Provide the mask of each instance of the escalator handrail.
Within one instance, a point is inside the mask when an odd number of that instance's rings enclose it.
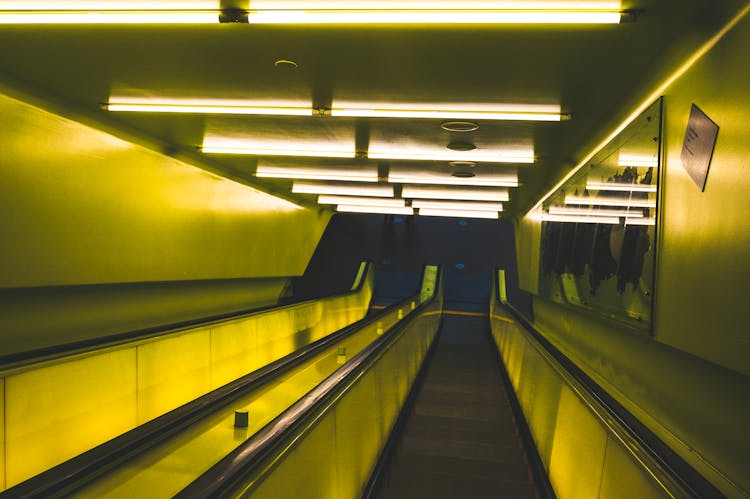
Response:
[[[399,338],[401,333],[434,301],[441,291],[441,268],[438,267],[437,279],[433,295],[414,309],[410,314],[363,349],[337,370],[276,418],[195,480],[174,497],[183,499],[188,498],[222,497],[234,490],[245,477],[254,472],[260,471],[261,476],[270,469],[260,470],[256,469],[271,457],[280,458],[289,447],[282,448],[285,441],[298,442],[315,423],[335,402],[344,393],[364,374],[369,366]],[[420,283],[420,289],[424,278],[424,271]]]
[[[251,308],[228,313],[212,315],[169,324],[140,329],[99,338],[79,341],[51,347],[46,347],[8,355],[0,356],[0,377],[6,376],[15,371],[34,365],[56,361],[63,358],[89,353],[94,351],[121,347],[127,344],[150,340],[156,337],[179,333],[190,329],[221,324],[221,323],[300,306],[305,304],[327,299],[333,299],[359,293],[365,284],[374,267],[372,261],[362,261],[356,275],[354,284],[350,290],[333,293],[329,295],[288,303],[281,305],[276,304],[263,307]],[[365,265],[364,271],[361,265]]]
[[[512,304],[500,302],[496,287],[495,291],[496,301],[495,305],[503,308],[522,328],[530,342],[544,357],[551,366],[562,375],[563,380],[575,391],[592,410],[593,415],[611,432],[659,484],[672,497],[718,498],[725,497],[722,493],[617,401],[570,359],[558,349],[523,316]],[[500,284],[495,271],[496,286]]]
[[[415,294],[388,306],[376,314],[370,315],[257,370],[129,431],[10,488],[0,493],[0,497],[28,498],[64,494],[68,494],[83,487],[116,466],[157,445],[198,420],[224,407],[248,391],[259,387],[341,340],[380,320],[395,309],[408,306],[411,301],[418,299],[419,294]]]

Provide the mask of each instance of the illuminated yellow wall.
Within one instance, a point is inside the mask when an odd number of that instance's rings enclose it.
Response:
[[[5,442],[0,454],[6,460],[2,469],[9,487],[227,383],[362,318],[368,309],[373,287],[373,270],[369,271],[361,290],[346,294],[278,308],[122,346],[17,369],[4,373],[0,380],[6,386],[0,404],[6,423],[0,427]]]
[[[750,44],[750,19],[745,15],[693,64],[684,67],[664,89],[664,121],[665,158],[661,181],[664,202],[661,206],[653,337],[629,330],[612,323],[536,297],[534,301],[535,326],[636,416],[725,494],[732,496],[750,494],[750,473],[746,464],[750,440],[746,425],[750,407],[750,361],[750,344],[747,333],[750,314],[746,296],[750,273],[750,218],[746,217],[750,203],[750,178],[747,167],[750,156],[750,95],[747,90],[750,73],[746,60]],[[701,193],[683,169],[680,158],[691,103],[697,104],[721,127],[705,190]],[[520,241],[518,253],[538,251],[529,239]]]
[[[202,170],[146,148],[0,93],[0,305],[0,356],[8,354],[267,305],[275,302],[289,277],[302,275],[330,215],[304,208]]]

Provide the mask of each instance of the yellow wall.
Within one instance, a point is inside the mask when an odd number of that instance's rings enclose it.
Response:
[[[653,336],[646,336],[589,315],[580,310],[555,304],[538,297],[534,300],[535,326],[688,462],[730,497],[750,493],[750,476],[746,463],[750,440],[745,426],[750,409],[750,371],[749,310],[746,290],[750,281],[750,260],[746,257],[750,242],[750,178],[747,167],[750,156],[750,95],[747,84],[750,74],[746,59],[750,44],[750,19],[745,8],[736,25],[699,51],[690,65],[672,60],[674,78],[661,89],[665,99],[664,133],[665,151],[661,182],[663,201],[660,207],[657,274]],[[680,156],[691,103],[697,104],[721,127],[704,193],[700,191],[684,171]],[[538,252],[538,243],[519,235],[519,254]],[[525,263],[519,255],[519,273],[530,275],[539,261]],[[522,234],[529,226],[520,224]]]
[[[41,286],[73,284],[287,276],[302,274],[329,217],[219,177],[156,152],[0,94],[0,210],[1,245],[0,250],[0,287]]]

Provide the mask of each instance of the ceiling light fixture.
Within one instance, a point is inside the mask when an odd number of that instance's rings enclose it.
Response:
[[[586,223],[601,224],[616,225],[620,223],[620,218],[616,217],[587,216],[577,215],[559,215],[543,213],[538,215],[538,219],[544,221],[568,223]]]
[[[432,152],[408,153],[397,151],[370,151],[367,156],[371,159],[408,160],[437,161],[465,161],[522,164],[530,164],[534,162],[533,151],[513,151],[499,152],[492,154],[486,153],[482,154],[474,151],[463,152],[441,151]]]
[[[388,185],[379,185],[375,186],[331,184],[300,181],[294,181],[292,189],[292,193],[307,194],[320,194],[350,196],[361,196],[382,197],[389,198],[394,196],[393,187]]]
[[[202,152],[209,154],[249,155],[266,156],[314,157],[347,158],[354,158],[357,154],[353,151],[308,150],[271,149],[250,147],[208,146],[204,145],[201,149]]]
[[[301,167],[283,167],[259,165],[256,172],[256,177],[268,178],[304,179],[315,180],[335,180],[365,182],[378,182],[378,173],[377,168],[347,169],[343,168],[323,168]]]
[[[618,166],[623,167],[641,167],[654,168],[658,167],[658,158],[651,156],[645,156],[633,155],[625,154],[621,153],[618,158]]]
[[[548,211],[550,214],[559,215],[569,215],[592,216],[613,217],[642,218],[643,216],[642,210],[630,211],[627,209],[618,209],[614,208],[604,209],[595,209],[575,207],[569,207],[551,206]]]
[[[458,200],[483,201],[509,201],[509,194],[507,189],[467,188],[448,188],[417,186],[407,186],[403,186],[402,197],[409,199],[435,199]]]
[[[363,197],[347,196],[321,195],[318,198],[318,204],[328,204],[345,205],[349,206],[354,205],[368,206],[389,207],[406,207],[405,200],[400,198],[383,198]]]
[[[448,217],[459,218],[472,218],[495,219],[499,219],[499,213],[490,211],[443,209],[432,209],[424,208],[418,210],[418,215],[423,216]]]
[[[650,184],[629,184],[613,182],[587,182],[586,186],[586,190],[607,191],[643,192],[657,192],[657,186]]]
[[[656,200],[641,199],[621,198],[598,196],[600,197],[571,196],[565,196],[565,204],[592,206],[619,206],[637,208],[656,208]]]
[[[468,177],[459,178],[449,174],[442,174],[413,170],[399,170],[395,168],[391,168],[388,175],[388,181],[392,183],[403,183],[422,184],[445,185],[476,186],[503,187],[518,187],[518,179],[517,174],[497,174],[475,175]]]
[[[656,219],[654,218],[631,219],[630,219],[630,218],[626,220],[626,225],[650,226],[655,226],[656,224]]]
[[[446,109],[442,110],[428,109],[421,110],[417,109],[388,109],[358,108],[334,108],[330,111],[332,116],[384,118],[438,119],[475,120],[535,121],[559,121],[567,119],[568,115],[557,112],[510,112],[469,110],[456,110]],[[478,125],[471,123],[462,124],[465,128],[458,130],[446,127],[454,124],[442,124],[443,129],[450,131],[472,131],[478,129]]]
[[[412,207],[417,208],[452,210],[486,211],[499,212],[503,210],[502,203],[478,202],[473,202],[469,201],[465,202],[447,201],[441,201],[426,199],[415,199],[412,203]]]
[[[414,215],[414,210],[410,207],[398,207],[376,206],[352,205],[337,205],[336,210],[340,212],[363,213],[374,214],[410,215]]]
[[[310,107],[288,107],[241,105],[194,104],[186,103],[182,104],[176,103],[140,102],[110,102],[104,105],[105,109],[112,112],[130,112],[163,113],[213,114],[246,115],[304,116],[313,116],[314,110]]]

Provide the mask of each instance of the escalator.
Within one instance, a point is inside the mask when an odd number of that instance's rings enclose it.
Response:
[[[420,386],[416,388],[414,403],[403,425],[401,433],[383,471],[379,487],[374,498],[415,498],[500,497],[529,498],[540,497],[526,451],[518,430],[489,332],[489,318],[487,314],[460,312],[453,314],[444,314],[441,330],[436,340],[435,349]]]

